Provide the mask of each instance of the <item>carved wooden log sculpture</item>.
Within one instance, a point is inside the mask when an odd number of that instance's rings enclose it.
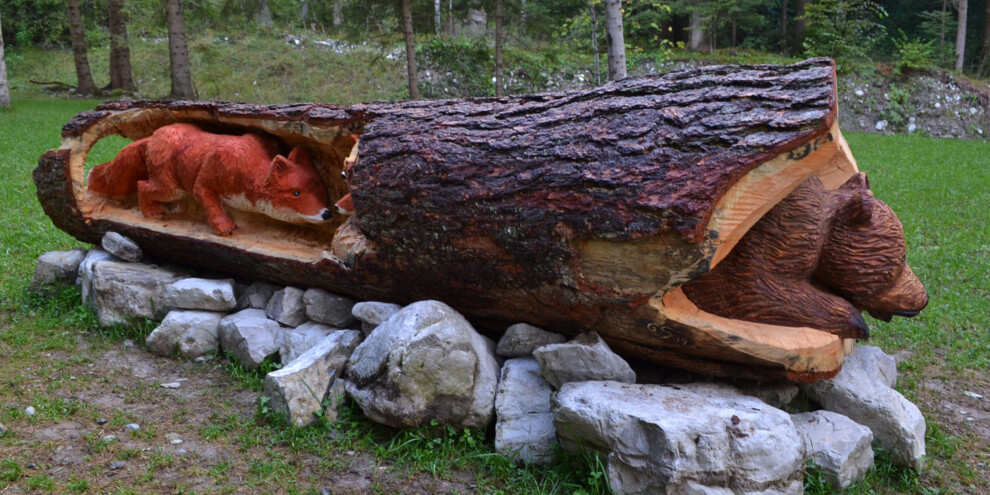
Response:
[[[710,67],[656,77],[629,79],[592,90],[508,98],[364,104],[347,107],[312,104],[268,106],[199,102],[111,102],[77,116],[64,127],[62,147],[44,154],[35,175],[39,199],[56,225],[79,239],[95,243],[111,229],[133,238],[152,256],[239,276],[325,289],[355,297],[403,303],[426,298],[444,300],[493,332],[519,320],[571,335],[594,329],[619,353],[710,375],[808,380],[834,375],[855,338],[865,338],[860,309],[882,317],[913,314],[923,307],[928,297],[905,263],[901,224],[889,209],[871,196],[835,123],[836,105],[834,65],[818,58],[791,66]],[[276,141],[283,154],[296,147],[306,150],[323,182],[330,201],[354,210],[318,225],[297,226],[230,210],[239,228],[233,236],[216,236],[192,204],[183,216],[144,218],[132,197],[114,201],[86,189],[85,156],[96,141],[112,133],[136,140],[179,121],[218,133],[264,133]]]

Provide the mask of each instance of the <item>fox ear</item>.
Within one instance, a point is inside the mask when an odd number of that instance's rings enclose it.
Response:
[[[840,190],[860,190],[864,189],[869,190],[870,186],[869,181],[865,173],[860,172],[854,175],[839,187]]]
[[[292,167],[288,159],[280,155],[276,155],[272,160],[268,176],[268,180],[276,179],[282,177],[288,173],[289,173]]]
[[[288,161],[301,165],[305,166],[310,167],[312,166],[310,156],[302,147],[296,146],[291,151],[288,156]]]

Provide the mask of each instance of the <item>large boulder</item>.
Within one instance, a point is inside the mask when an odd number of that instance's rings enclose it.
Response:
[[[563,335],[546,331],[534,326],[523,323],[519,323],[510,326],[499,340],[496,349],[497,355],[509,358],[531,356],[536,349],[547,345],[563,343],[567,340]]]
[[[283,332],[279,351],[281,362],[286,365],[327,337],[341,330],[330,326],[310,321],[303,324],[295,328],[287,329]]]
[[[362,332],[351,330],[343,330],[324,338],[315,345],[282,368],[266,375],[263,392],[270,399],[269,406],[274,410],[286,414],[290,424],[301,427],[313,423],[318,419],[317,412],[323,410],[323,403],[331,386],[342,374],[348,359],[361,340]]]
[[[901,394],[891,387],[896,381],[896,366],[893,360],[879,349],[871,346],[858,346],[850,355],[846,356],[842,369],[834,378],[803,386],[805,393],[825,409],[844,415],[857,423],[868,427],[883,448],[890,452],[892,461],[896,464],[916,468],[924,464],[926,423],[919,409]]]
[[[78,269],[86,254],[86,250],[80,249],[47,252],[38,257],[33,277],[27,288],[32,291],[38,291],[49,286],[66,286],[71,285],[76,281]]]
[[[148,264],[111,261],[102,261],[92,265],[94,305],[101,326],[107,326],[119,323],[125,323],[134,318],[143,318],[159,320],[165,316],[167,306],[164,301],[164,288],[182,277],[174,271]]]
[[[415,427],[435,420],[441,424],[459,427],[484,427],[491,421],[499,370],[494,354],[494,344],[477,333],[464,317],[445,304],[435,301],[424,301],[409,305],[381,324],[355,351],[348,364],[346,390],[371,420],[395,427]]]
[[[368,301],[356,303],[352,308],[352,315],[361,322],[362,330],[366,336],[371,333],[380,324],[402,309],[402,306],[390,303]]]
[[[249,369],[257,369],[267,357],[277,352],[280,346],[283,330],[277,322],[266,317],[265,311],[257,309],[246,309],[220,319],[219,328],[220,343],[222,347],[236,356],[243,366]]]
[[[554,399],[554,420],[560,441],[565,449],[577,451],[587,447],[607,454],[607,468],[611,489],[618,494],[800,494],[803,490],[804,448],[789,415],[758,400],[721,387],[700,387],[691,391],[671,386],[626,384],[615,382],[572,382],[564,384]]]
[[[213,353],[217,350],[219,342],[219,322],[226,314],[217,312],[184,310],[174,310],[169,312],[159,326],[153,330],[146,340],[147,347],[152,352],[161,356],[170,356],[177,353],[189,358],[194,358]]]
[[[346,328],[355,321],[351,311],[356,302],[348,298],[331,293],[323,289],[312,288],[305,291],[303,298],[306,316],[313,321],[342,328]]]
[[[546,345],[535,350],[532,355],[539,362],[544,378],[557,389],[565,383],[583,381],[615,381],[634,384],[637,376],[628,363],[612,351],[596,332],[591,332],[580,335],[571,341],[565,343]]]
[[[823,473],[829,484],[837,491],[843,490],[854,482],[861,480],[874,463],[874,457],[872,446],[873,435],[869,428],[858,424],[843,415],[829,411],[820,410],[812,412],[801,413],[792,415],[792,420],[799,434],[803,438],[807,456]]]
[[[164,291],[165,302],[170,308],[210,311],[228,311],[235,308],[236,303],[233,279],[216,280],[197,278],[187,278],[175,282],[167,286]]]
[[[80,285],[82,304],[91,307],[94,305],[93,300],[93,266],[97,263],[103,261],[121,261],[108,252],[96,247],[88,251],[78,267],[77,276],[77,280]]]
[[[286,287],[277,291],[273,294],[266,307],[266,313],[269,318],[283,325],[291,327],[296,327],[307,321],[305,306],[303,299],[305,292],[299,288],[291,287]]]
[[[497,419],[495,433],[495,448],[500,453],[520,461],[544,464],[552,460],[552,454],[558,442],[551,409],[552,387],[543,379],[538,362],[533,357],[521,357],[507,360],[501,368],[501,376],[495,398],[495,408]]]

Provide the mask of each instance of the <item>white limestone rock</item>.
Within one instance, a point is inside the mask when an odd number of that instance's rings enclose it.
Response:
[[[868,427],[884,449],[890,451],[892,460],[895,464],[916,468],[922,466],[925,453],[925,421],[919,409],[902,395],[891,387],[896,381],[896,370],[893,359],[874,346],[858,346],[852,354],[846,356],[842,369],[834,378],[801,386],[810,398],[820,404],[824,409],[844,415],[857,423]]]
[[[194,358],[216,352],[219,344],[219,322],[226,314],[218,312],[185,310],[173,310],[168,313],[162,322],[146,339],[147,346],[150,351],[161,356],[171,356],[177,352],[188,358]]]
[[[236,305],[234,293],[234,279],[215,280],[196,278],[187,278],[175,282],[166,287],[164,293],[165,302],[170,308],[210,311],[228,311],[234,309]]]
[[[550,384],[559,389],[564,383],[582,381],[616,381],[626,383],[635,383],[636,375],[628,363],[612,351],[596,332],[585,333],[566,343],[546,345],[535,350],[532,355],[539,362],[543,376]]]
[[[111,261],[102,261],[92,264],[94,305],[101,326],[107,326],[119,323],[125,323],[134,318],[143,318],[159,320],[165,316],[167,306],[163,295],[165,287],[183,277],[174,271],[148,264]]]
[[[306,316],[313,321],[342,328],[346,328],[355,321],[351,311],[356,302],[348,298],[331,293],[323,289],[312,288],[305,291],[303,298]]]
[[[310,321],[291,329],[286,329],[283,334],[279,350],[281,361],[284,365],[289,363],[327,337],[341,330],[330,326]]]
[[[86,255],[86,250],[80,249],[47,252],[38,257],[33,277],[27,288],[32,291],[38,291],[50,286],[67,286],[75,283],[79,266]]]
[[[554,421],[562,446],[574,452],[586,447],[607,454],[607,469],[611,488],[617,494],[799,494],[803,492],[804,446],[788,414],[751,397],[744,396],[729,388],[723,391],[717,386],[686,390],[671,386],[626,384],[607,381],[573,382],[564,384],[554,399]]]
[[[380,302],[359,302],[354,305],[351,311],[353,316],[361,322],[362,330],[366,336],[372,332],[380,324],[402,309],[402,306],[396,304]]]
[[[143,252],[139,246],[132,240],[116,232],[107,232],[102,239],[101,243],[101,247],[108,252],[116,257],[126,261],[135,262],[140,262],[143,258]]]
[[[551,461],[553,452],[558,443],[551,408],[551,400],[552,388],[542,377],[538,361],[531,357],[521,357],[507,360],[502,367],[500,379],[495,398],[495,409],[497,418],[495,434],[495,447],[498,452],[515,460],[533,463],[545,464]]]
[[[270,398],[270,407],[287,415],[290,424],[301,427],[311,424],[318,419],[317,412],[323,410],[323,402],[332,384],[341,375],[349,357],[361,340],[361,331],[345,330],[326,337],[287,365],[266,375],[263,394]]]
[[[546,345],[563,343],[567,340],[563,335],[546,331],[534,326],[524,323],[519,323],[510,326],[499,340],[495,352],[500,356],[508,358],[531,356],[536,349]]]
[[[460,427],[484,427],[491,421],[499,370],[494,354],[494,344],[477,333],[464,317],[445,304],[435,301],[423,301],[407,306],[379,326],[355,351],[348,364],[346,390],[367,416],[377,422],[395,427],[415,427],[436,420],[439,424]]]
[[[251,308],[258,309],[266,309],[272,295],[280,288],[266,282],[252,282],[241,294],[238,298],[236,309],[239,310]]]
[[[266,308],[266,313],[269,318],[289,327],[296,327],[307,321],[305,306],[303,299],[305,292],[299,288],[291,287],[286,287],[275,292],[271,298]]]
[[[88,251],[78,268],[77,275],[77,282],[80,286],[81,294],[81,301],[83,305],[93,307],[93,265],[98,262],[103,261],[122,261],[100,248],[94,248]]]
[[[821,469],[830,485],[837,491],[843,490],[853,483],[863,479],[866,473],[874,464],[874,454],[871,446],[873,435],[869,428],[858,424],[843,415],[829,411],[820,410],[792,415],[792,420],[805,445],[806,457]]]
[[[267,318],[264,311],[257,309],[246,309],[220,319],[219,332],[221,346],[236,356],[243,366],[249,369],[257,369],[266,358],[279,350],[282,337],[283,330],[276,321]]]

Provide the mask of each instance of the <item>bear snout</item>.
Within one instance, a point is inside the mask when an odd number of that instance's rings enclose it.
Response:
[[[914,317],[928,305],[928,295],[922,283],[915,275],[909,266],[905,263],[899,275],[886,289],[876,296],[865,302],[865,308],[873,317],[889,322],[892,316]]]

